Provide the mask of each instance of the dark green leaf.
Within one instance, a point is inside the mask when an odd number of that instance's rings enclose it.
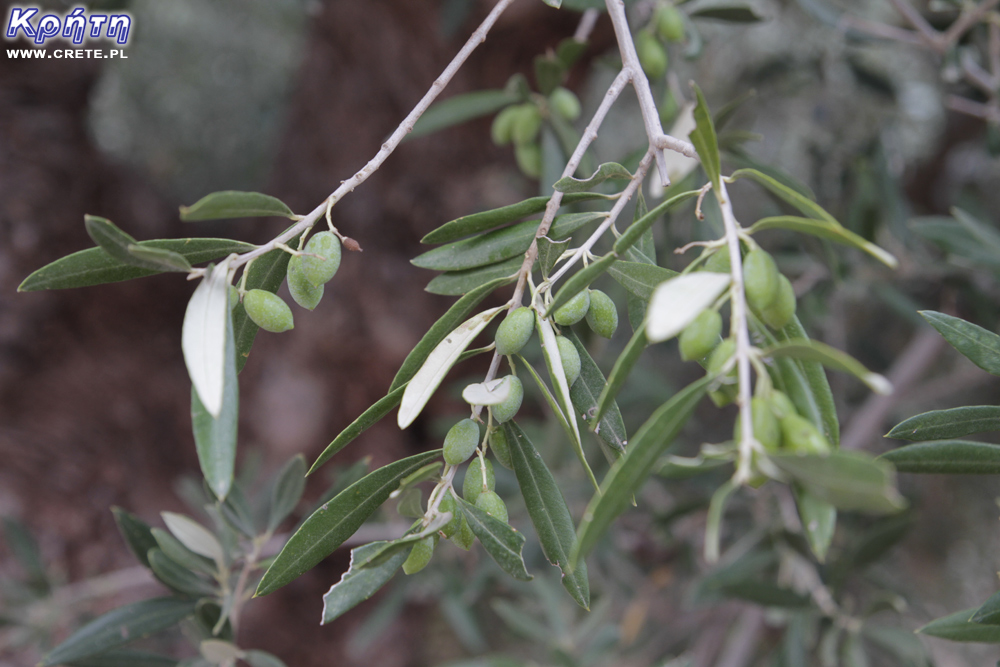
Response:
[[[729,152],[729,161],[741,169],[754,169],[769,178],[810,200],[815,200],[815,194],[809,187],[786,172],[773,166],[760,162],[739,150],[731,150]],[[725,107],[716,114],[716,124],[718,130],[721,126],[720,117],[725,110]]]
[[[836,448],[839,444],[839,423],[831,389],[822,365],[817,361],[798,359],[779,358],[776,361],[786,379],[796,383],[785,387],[785,392],[792,400],[800,414],[820,427],[828,441]],[[794,316],[782,331],[774,333],[774,338],[779,341],[785,341],[809,338],[797,316]],[[770,338],[771,334],[762,326],[755,329],[759,332],[765,329],[764,336]]]
[[[718,4],[705,6],[692,10],[688,15],[693,18],[709,19],[732,23],[754,23],[763,21],[765,18],[757,14],[751,6],[742,4]]]
[[[668,198],[633,222],[615,242],[613,248],[614,252],[620,256],[637,242],[666,211],[698,195],[697,189],[679,193]]]
[[[597,416],[598,400],[607,384],[605,377],[575,332],[568,327],[563,333],[575,346],[581,357],[581,373],[579,378],[570,388],[571,399],[574,407],[585,423],[589,425],[604,444],[614,452],[613,458],[617,458],[624,452],[627,439],[627,432],[618,406],[612,399],[608,408],[602,413],[599,421],[594,421]]]
[[[819,220],[824,220],[831,223],[839,224],[833,216],[815,202],[801,193],[770,176],[756,169],[746,168],[732,173],[729,179],[736,180],[742,178],[749,178],[766,188],[774,195],[792,206],[807,216]]]
[[[977,607],[957,612],[935,620],[920,628],[916,632],[930,636],[961,642],[1000,643],[1000,626],[974,623],[970,619],[978,612]]]
[[[355,532],[373,512],[386,501],[402,479],[440,455],[441,450],[433,450],[398,461],[373,472],[349,487],[314,512],[291,537],[266,572],[258,587],[256,595],[266,595],[290,582],[320,562]]]
[[[1000,625],[1000,593],[995,593],[977,610],[970,620],[975,623],[986,624],[995,626]]]
[[[742,108],[745,103],[756,97],[756,90],[751,88],[745,91],[735,98],[717,110],[713,117],[713,122],[717,132],[722,130],[732,119],[738,110]]]
[[[377,565],[364,565],[369,557],[374,555],[386,546],[389,542],[375,542],[352,550],[350,567],[323,597],[324,605],[321,623],[325,624],[332,621],[361,602],[368,599],[389,581],[408,556],[407,550],[401,550]]]
[[[189,272],[192,267],[190,263],[183,255],[166,249],[143,246],[133,242],[128,244],[127,251],[130,256],[139,262],[139,266],[159,271]]]
[[[241,487],[240,475],[237,475],[235,483],[231,486],[230,490],[221,506],[222,514],[229,524],[247,537],[252,538],[257,537],[257,519],[254,511]]]
[[[520,223],[474,237],[453,242],[428,251],[411,260],[412,264],[421,268],[440,271],[462,271],[494,264],[515,257],[523,256],[533,242],[540,220],[528,220]],[[563,214],[556,217],[547,235],[551,240],[560,240],[569,236],[584,225],[608,217],[606,212]]]
[[[520,101],[520,96],[503,90],[484,90],[454,96],[434,104],[418,119],[407,139],[418,138],[473,119],[494,113],[513,103]]]
[[[945,440],[919,443],[898,448],[885,453],[879,457],[892,463],[898,471],[911,473],[954,474],[1000,474],[1000,445],[979,442],[958,440]]]
[[[158,272],[166,270],[174,270],[173,268],[166,269],[158,262],[148,262],[132,254],[129,250],[130,246],[138,245],[134,238],[120,229],[109,220],[98,216],[85,215],[85,225],[89,236],[105,253],[120,263]]]
[[[609,180],[632,180],[632,174],[619,163],[608,162],[600,165],[596,171],[587,179],[582,180],[571,177],[566,177],[556,182],[553,186],[554,190],[568,194],[588,191]]]
[[[179,661],[170,657],[148,652],[128,649],[121,649],[106,652],[96,656],[65,663],[68,667],[176,667]]]
[[[907,505],[896,489],[894,471],[891,465],[862,453],[844,450],[834,450],[823,456],[773,455],[769,458],[779,469],[803,485],[805,490],[840,509],[882,514],[900,511]]]
[[[891,393],[892,388],[888,381],[883,376],[869,371],[859,362],[852,357],[843,352],[823,343],[806,339],[789,339],[764,349],[762,353],[767,357],[785,357],[799,360],[816,362],[834,370],[838,370],[852,375],[862,381],[873,391],[880,394],[886,395]]]
[[[552,313],[590,285],[596,279],[608,271],[610,266],[618,260],[613,253],[609,253],[592,262],[586,267],[577,272],[565,282],[556,294],[544,317],[550,317]]]
[[[294,219],[295,215],[289,207],[278,199],[261,193],[234,191],[221,191],[207,195],[189,207],[180,207],[180,216],[183,221],[195,221],[265,216],[279,216]]]
[[[649,300],[655,287],[661,283],[677,276],[678,272],[655,265],[635,262],[619,261],[608,268],[608,274],[633,295],[645,301]]]
[[[218,572],[218,568],[214,561],[198,554],[190,550],[173,535],[167,531],[154,527],[151,532],[159,549],[171,560],[177,564],[187,569],[209,575],[213,575]]]
[[[580,41],[575,38],[571,37],[560,41],[556,49],[556,55],[562,63],[565,68],[570,68],[581,58],[586,51],[588,46],[586,41]]]
[[[765,607],[802,608],[807,608],[811,606],[811,597],[766,581],[750,579],[722,586],[717,589],[724,597],[746,600]]]
[[[191,391],[191,411],[194,437],[202,473],[213,492],[219,500],[224,500],[230,489],[234,478],[239,408],[239,388],[236,366],[236,352],[232,319],[227,317],[226,332],[224,378],[222,407],[218,418],[214,418],[203,405],[194,386]]]
[[[149,567],[147,553],[149,549],[157,547],[157,543],[151,532],[151,527],[132,514],[119,507],[113,507],[112,512],[116,523],[129,549],[133,554],[145,567]]]
[[[697,104],[694,111],[694,117],[696,124],[696,129],[691,132],[689,136],[697,152],[704,170],[718,194],[721,176],[721,162],[716,133],[711,115],[700,88],[696,85],[692,84],[697,100]]]
[[[116,648],[125,644],[160,632],[176,624],[194,612],[196,601],[165,597],[145,600],[118,608],[99,617],[75,632],[60,645],[44,656],[41,665],[48,667],[87,658]]]
[[[544,211],[550,198],[549,196],[539,196],[506,206],[458,218],[447,223],[427,234],[420,242],[426,244],[442,244],[487,231],[531,215]],[[561,206],[598,199],[614,199],[607,195],[592,193],[577,193],[562,196]]]
[[[147,554],[151,569],[158,580],[173,591],[184,596],[194,597],[211,596],[216,593],[216,587],[208,581],[170,558],[159,548],[152,548]]]
[[[275,478],[274,484],[271,490],[270,507],[267,528],[268,532],[273,532],[281,523],[297,506],[302,496],[305,485],[306,463],[304,458],[300,453],[288,461]]]
[[[919,313],[932,326],[957,350],[975,364],[992,375],[1000,376],[1000,336],[983,328],[959,318],[934,311],[926,310]]]
[[[495,518],[461,498],[456,497],[457,502],[474,534],[483,545],[486,551],[501,568],[514,578],[523,581],[528,581],[533,578],[525,569],[522,553],[525,537],[509,525]]]
[[[405,382],[369,408],[353,422],[344,429],[324,450],[310,468],[307,474],[311,474],[328,460],[356,438],[363,432],[386,416],[393,409],[399,405],[406,386]],[[400,373],[404,372],[401,368]]]
[[[113,258],[100,248],[90,248],[64,257],[37,270],[27,277],[17,289],[21,292],[81,287],[118,282],[154,275],[163,271],[156,269],[146,269],[123,263]],[[138,243],[138,247],[168,250],[182,256],[192,265],[225,257],[233,253],[242,253],[255,249],[254,245],[227,239],[205,238],[186,238],[180,239],[143,241]]]
[[[577,547],[571,558],[571,563],[575,565],[590,552],[613,520],[628,506],[629,502],[653,469],[656,462],[671,445],[673,440],[687,421],[697,404],[704,396],[712,377],[707,376],[685,387],[654,412],[633,437],[624,456],[613,465],[602,483],[601,492],[594,496],[589,504],[579,527]]]
[[[582,607],[589,610],[590,597],[586,566],[582,561],[572,572],[569,566],[569,559],[576,543],[574,523],[568,507],[556,481],[536,450],[522,430],[512,421],[503,425],[510,451],[511,460],[528,513],[534,526],[546,558],[562,570],[562,584],[574,600]]]
[[[565,413],[560,403],[556,398],[532,365],[527,362],[521,355],[517,355],[517,359],[524,365],[535,382],[560,425],[563,429],[567,437],[573,445],[578,457],[581,456],[582,448],[578,448],[578,444],[577,435],[567,420]]]
[[[914,441],[920,441],[956,438],[971,434],[1000,430],[1000,406],[966,406],[952,409],[930,411],[910,418],[895,426],[885,437]]]
[[[813,494],[795,486],[795,497],[800,518],[807,541],[813,553],[819,562],[824,562],[835,531],[837,516],[837,510],[833,505],[817,498]]]
[[[637,362],[642,352],[648,345],[648,340],[645,333],[645,327],[637,329],[617,360],[599,396],[595,418],[602,421],[609,409],[616,409],[615,398]]]
[[[782,229],[796,231],[853,247],[865,252],[892,268],[897,268],[898,260],[892,255],[875,244],[845,228],[835,221],[814,219],[796,216],[775,216],[760,219],[746,231],[750,234],[771,229]]]
[[[464,271],[446,272],[432,279],[425,288],[426,292],[447,296],[456,296],[469,293],[484,285],[496,282],[500,285],[513,282],[523,262],[523,257],[515,257],[508,260],[492,265]]]
[[[548,236],[544,236],[537,239],[538,259],[538,266],[541,270],[543,276],[547,278],[564,251],[568,248],[570,239],[566,239],[561,241],[553,241]]]

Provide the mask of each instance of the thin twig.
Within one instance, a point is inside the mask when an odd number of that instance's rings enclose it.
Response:
[[[852,30],[868,36],[921,46],[926,43],[919,33],[894,26],[866,20],[844,13],[838,21],[838,29],[844,32]]]
[[[997,5],[1000,0],[985,0],[970,11],[964,11],[959,17],[944,33],[942,39],[945,47],[950,46],[957,42],[962,35]]]
[[[956,95],[949,95],[945,101],[946,107],[954,111],[996,123],[1000,123],[1000,109],[994,104],[985,104],[978,102]]]
[[[944,49],[941,43],[941,34],[906,0],[889,0],[893,6],[920,34],[923,38],[925,44],[934,50],[939,53],[944,53]]]
[[[592,8],[586,10],[582,15],[573,38],[576,42],[584,43],[588,41],[599,17],[599,10]]]

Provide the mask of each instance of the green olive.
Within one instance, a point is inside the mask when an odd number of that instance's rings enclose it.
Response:
[[[759,312],[764,310],[774,301],[778,294],[780,274],[771,255],[762,249],[756,248],[748,253],[744,260],[743,269],[745,294],[750,305]]]
[[[590,304],[586,316],[587,324],[594,332],[603,337],[610,339],[613,335],[617,328],[619,319],[616,307],[612,299],[601,290],[590,290]]]
[[[479,495],[475,503],[476,507],[484,511],[495,518],[505,523],[508,521],[508,511],[502,499],[493,491],[485,491]]]
[[[796,414],[786,416],[780,420],[783,444],[787,448],[793,452],[803,454],[823,455],[829,452],[831,447],[827,440],[812,422]]]
[[[408,575],[418,572],[424,568],[430,561],[438,539],[437,535],[430,535],[415,543],[411,549],[409,554],[402,566],[404,573]]]
[[[287,281],[290,293],[294,301],[300,306],[308,310],[314,310],[322,298],[325,289],[323,285],[315,286],[304,275],[300,256],[295,256],[289,262],[287,274]]]
[[[794,405],[788,396],[783,392],[774,389],[769,398],[771,408],[777,418],[780,420],[789,415],[796,415],[797,411]]]
[[[767,451],[772,452],[778,451],[781,441],[781,428],[779,422],[772,409],[771,402],[761,397],[754,397],[751,401],[751,409],[754,428],[754,436]]]
[[[499,463],[508,469],[513,469],[509,446],[506,435],[503,428],[494,428],[489,435],[489,446]]]
[[[555,113],[561,117],[569,121],[574,121],[581,115],[581,105],[579,100],[575,94],[569,90],[563,87],[558,87],[549,95],[549,102],[550,106]]]
[[[460,512],[460,525],[458,530],[450,538],[453,543],[460,548],[467,551],[471,548],[475,540],[475,536],[464,514]]]
[[[718,374],[729,359],[735,354],[736,348],[736,342],[731,338],[727,338],[720,343],[711,354],[707,363],[707,370],[713,374]]]
[[[579,322],[587,315],[591,303],[589,290],[584,289],[563,305],[554,313],[554,319],[556,323],[562,326],[570,326]]]
[[[722,247],[715,251],[706,261],[704,265],[704,270],[711,272],[730,274],[731,270],[731,260],[728,248]]]
[[[542,126],[542,116],[540,110],[534,103],[526,102],[516,107],[518,111],[512,126],[512,139],[517,146],[533,144]]]
[[[521,350],[530,338],[534,328],[534,312],[528,307],[519,307],[508,314],[498,328],[495,337],[497,353],[504,356],[516,354]]]
[[[796,300],[794,290],[789,279],[779,273],[777,295],[772,303],[761,311],[761,316],[766,324],[774,330],[781,330],[790,322],[796,311]]]
[[[683,19],[679,11],[673,5],[665,4],[659,6],[654,14],[653,22],[659,35],[670,42],[679,42],[683,40],[685,36],[685,28]]]
[[[518,116],[521,112],[517,105],[512,105],[505,108],[496,115],[491,127],[491,137],[494,143],[498,146],[502,146],[511,143],[513,128]]]
[[[340,266],[342,256],[341,241],[333,232],[323,231],[312,236],[307,243],[303,250],[306,254],[301,257],[301,267],[303,275],[314,286],[324,285],[334,277]]]
[[[699,314],[682,332],[679,338],[679,346],[681,358],[686,361],[702,359],[712,352],[719,343],[723,325],[722,318],[718,311],[712,309],[708,309]]]
[[[651,32],[644,30],[635,35],[635,46],[640,64],[647,76],[653,79],[660,79],[665,75],[668,65],[668,55],[665,49]]]
[[[568,386],[572,386],[580,376],[581,368],[581,357],[575,345],[569,339],[564,336],[557,336],[556,340],[560,357]]]
[[[460,529],[461,523],[461,514],[457,505],[457,501],[450,490],[445,490],[445,494],[439,505],[439,509],[442,513],[446,512],[450,512],[452,516],[451,520],[441,528],[441,532],[446,538],[450,538]]]
[[[491,491],[495,489],[495,472],[492,464],[487,458],[485,462],[486,479],[485,488],[483,481],[483,468],[480,462],[480,457],[476,456],[468,465],[463,483],[462,492],[463,498],[470,503],[475,504],[480,494],[484,491]]]
[[[444,440],[443,449],[443,455],[446,462],[450,465],[458,465],[466,461],[476,451],[479,441],[479,425],[473,420],[468,418],[460,421],[451,427]]]
[[[541,174],[542,162],[542,154],[540,146],[535,143],[528,143],[515,145],[515,157],[518,167],[525,176],[535,179],[539,178]]]
[[[244,298],[244,307],[249,318],[262,329],[271,332],[279,333],[294,328],[293,315],[289,307],[281,298],[269,291],[258,289],[248,291]]]
[[[510,391],[507,399],[501,403],[494,405],[489,408],[494,422],[501,423],[508,421],[516,414],[520,407],[523,399],[523,386],[519,378],[512,375],[506,376],[506,381],[510,383]]]
[[[239,295],[239,291],[234,285],[229,285],[228,292],[228,304],[231,311],[240,302]]]

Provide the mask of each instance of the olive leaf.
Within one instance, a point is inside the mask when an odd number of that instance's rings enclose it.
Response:
[[[592,262],[585,268],[577,272],[565,282],[553,298],[544,317],[550,317],[557,310],[590,285],[595,280],[608,271],[611,266],[618,260],[613,251]]]
[[[230,310],[228,305],[229,261],[224,259],[220,264],[208,270],[189,301],[185,314],[182,330],[182,348],[186,365],[196,392],[209,415],[217,419],[221,413],[223,402],[227,334]]]
[[[773,455],[769,457],[776,467],[801,484],[805,490],[840,509],[859,511],[875,514],[885,514],[897,512],[905,508],[907,504],[895,487],[895,476],[893,466],[886,461],[873,458],[864,453],[842,450],[834,450],[823,456],[806,456],[791,454]]]
[[[616,361],[598,398],[594,419],[600,421],[609,410],[615,409],[615,398],[643,352],[648,345],[645,329],[640,327],[635,332]]]
[[[394,408],[400,403],[407,384],[405,382],[370,407],[342,431],[323,451],[309,469],[307,475],[312,475],[319,467],[370,427],[382,419]]]
[[[971,619],[978,611],[977,607],[957,612],[935,620],[916,630],[918,633],[953,641],[968,642],[990,643],[995,644],[1000,643],[1000,625],[974,623]]]
[[[220,191],[205,196],[189,207],[181,206],[180,211],[181,220],[189,222],[194,221],[269,216],[278,216],[294,219],[295,215],[289,207],[278,199],[262,193],[237,191]]]
[[[957,438],[971,434],[1000,430],[1000,406],[965,406],[956,408],[930,411],[909,418],[894,427],[885,437],[913,441],[941,440]]]
[[[678,272],[652,264],[626,261],[617,261],[608,268],[608,274],[631,294],[636,297],[645,301],[649,300],[658,285],[678,276]]]
[[[437,276],[430,281],[425,288],[426,292],[446,296],[457,296],[469,293],[484,285],[496,283],[506,284],[514,281],[523,262],[523,257],[518,256],[495,264],[461,271],[449,271]]]
[[[918,313],[960,353],[982,369],[993,375],[1000,376],[1000,336],[979,326],[959,318],[934,311],[926,310]]]
[[[812,235],[827,240],[850,246],[862,250],[891,268],[898,267],[898,261],[894,256],[868,240],[845,228],[835,221],[815,219],[795,216],[774,216],[760,219],[747,230],[748,235],[771,229],[784,229]]]
[[[764,356],[775,357],[785,357],[802,360],[817,362],[828,368],[851,374],[863,382],[874,392],[878,394],[887,395],[892,393],[892,387],[888,380],[881,375],[869,371],[859,362],[849,355],[823,343],[806,339],[788,339],[767,348],[762,352]]]
[[[172,512],[161,512],[161,516],[170,532],[187,548],[195,553],[220,563],[224,560],[223,547],[214,534],[197,522],[187,516]]]
[[[694,119],[697,127],[688,135],[694,145],[703,168],[712,183],[716,193],[720,191],[721,163],[716,133],[713,121],[706,102],[700,88],[692,82],[692,87],[696,95],[697,103],[694,109]]]
[[[652,295],[647,314],[646,337],[653,343],[667,340],[678,334],[685,328],[702,312],[716,301],[730,285],[731,275],[708,272],[697,272],[678,276],[658,285]]]
[[[117,526],[129,549],[142,565],[149,567],[147,553],[149,549],[157,547],[157,542],[151,531],[151,527],[134,515],[119,507],[113,507],[112,512]]]
[[[376,566],[367,564],[368,557],[377,553],[389,543],[383,540],[352,549],[349,568],[342,576],[339,582],[333,585],[323,597],[323,607],[321,624],[329,623],[361,602],[368,599],[388,582],[406,559],[408,555],[406,551],[400,550]]]
[[[624,452],[627,441],[627,434],[620,410],[612,397],[604,411],[599,411],[599,398],[608,382],[580,339],[572,329],[567,328],[563,333],[575,346],[581,358],[581,373],[579,378],[570,388],[570,394],[574,408],[584,421],[590,424],[590,428],[613,453],[611,459],[617,458]]]
[[[943,474],[1000,474],[1000,445],[980,442],[959,440],[943,440],[919,443],[898,448],[882,454],[879,458],[892,463],[899,472]]]
[[[525,569],[522,553],[525,537],[506,523],[495,518],[479,508],[456,496],[456,501],[476,537],[496,563],[513,578],[526,582],[533,578]]]
[[[483,90],[454,96],[436,103],[427,109],[420,117],[407,137],[408,140],[424,136],[473,119],[491,114],[521,100],[520,96],[504,90]]]
[[[588,178],[581,180],[570,176],[561,179],[552,186],[554,190],[565,193],[577,193],[590,190],[608,180],[631,180],[634,176],[624,167],[618,163],[609,162],[600,165],[596,171]]]

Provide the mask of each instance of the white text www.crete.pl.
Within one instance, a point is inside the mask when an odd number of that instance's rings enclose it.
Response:
[[[123,49],[102,50],[98,49],[56,49],[52,50],[34,49],[7,49],[7,58],[19,58],[23,59],[40,58],[74,59],[89,58],[128,58]]]

